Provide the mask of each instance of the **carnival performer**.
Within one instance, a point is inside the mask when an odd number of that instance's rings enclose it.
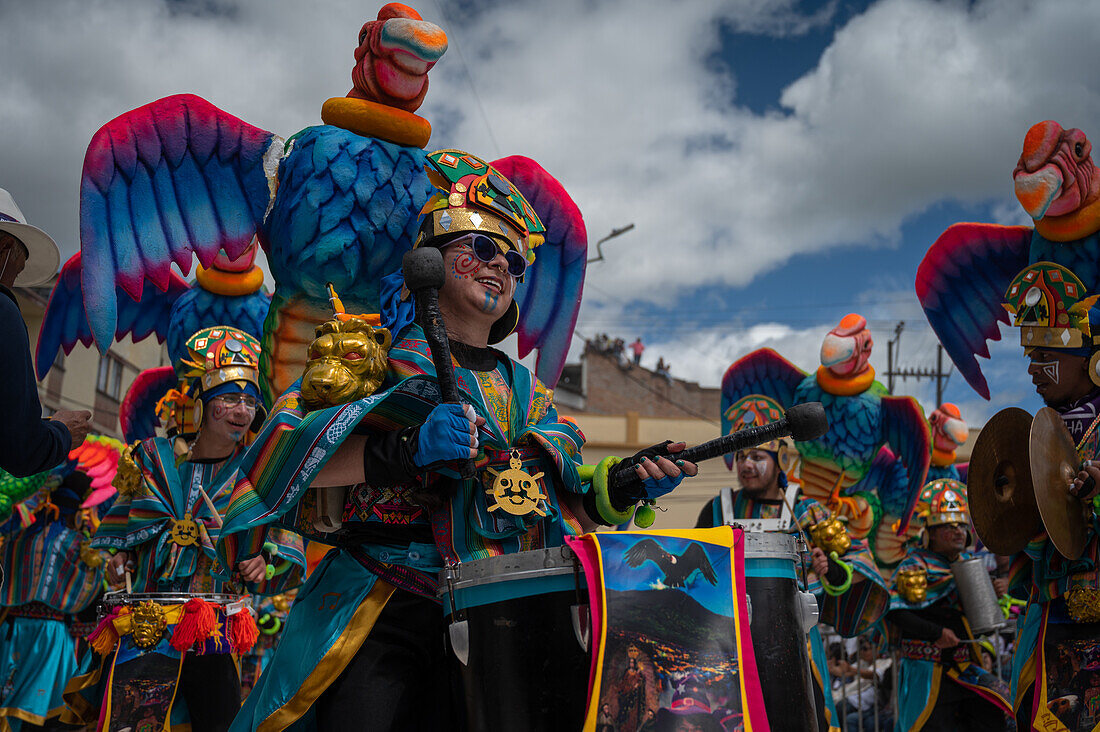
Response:
[[[1086,541],[1081,556],[1070,561],[1061,555],[1044,530],[1034,537],[1014,560],[1010,572],[1010,589],[1028,592],[1028,604],[1018,628],[1012,667],[1012,699],[1019,729],[1042,729],[1056,721],[1068,730],[1092,729],[1100,718],[1078,703],[1092,682],[1079,670],[1100,636],[1100,543],[1096,537],[1100,528],[1094,510],[1089,510],[1085,531]],[[1021,343],[1030,361],[1028,372],[1043,403],[1059,412],[1084,464],[1072,488],[1090,508],[1097,486],[1085,486],[1086,479],[1100,480],[1100,435],[1096,432],[1100,417],[1100,345],[1096,330],[1100,312],[1079,278],[1067,268],[1048,262],[1038,262],[1019,272],[1006,293],[1007,305],[1021,334]],[[1043,338],[1047,332],[1066,333],[1065,340]]]
[[[786,439],[776,439],[752,449],[739,451],[732,457],[741,491],[725,488],[702,508],[696,524],[700,528],[739,523],[751,530],[798,532],[800,527],[822,545],[812,545],[809,556],[812,571],[807,578],[808,589],[817,597],[821,612],[821,622],[831,625],[844,637],[853,637],[868,631],[886,612],[889,600],[888,590],[864,543],[848,536],[842,523],[838,521],[816,500],[802,496],[799,485],[791,479],[797,470],[798,453]],[[739,397],[723,390],[722,424],[727,433],[781,419],[784,411],[777,402],[758,393]],[[820,633],[815,625],[809,634],[815,702],[820,730],[840,730],[839,723],[831,692],[831,683]]]
[[[444,617],[437,600],[437,573],[443,564],[555,545],[598,524],[619,524],[630,519],[636,502],[671,490],[697,467],[663,457],[643,460],[633,470],[641,483],[636,493],[615,491],[614,458],[592,469],[579,464],[583,437],[575,425],[557,416],[550,391],[527,368],[492,347],[513,331],[520,319],[515,288],[539,266],[536,251],[546,232],[535,209],[501,170],[463,151],[446,150],[428,154],[430,178],[440,190],[426,205],[415,246],[441,249],[445,276],[438,298],[463,404],[442,404],[429,346],[400,271],[382,280],[382,323],[393,335],[382,391],[347,405],[313,412],[302,420],[297,389],[284,394],[242,466],[218,552],[227,557],[246,557],[258,547],[250,531],[292,509],[307,487],[351,486],[346,503],[344,532],[301,590],[287,621],[293,632],[284,637],[232,729],[412,730],[453,728],[462,710],[449,709]],[[543,196],[563,222],[580,215],[556,182],[531,160],[515,163],[530,188],[559,193]],[[524,473],[523,490],[509,490],[499,479],[507,471]],[[472,458],[477,466],[472,478],[458,478],[457,465]],[[369,715],[362,714],[364,698],[372,700]]]
[[[188,453],[178,464],[171,440],[158,436],[135,444],[124,453],[116,480],[120,496],[100,524],[91,545],[115,551],[108,567],[109,582],[137,593],[165,594],[164,603],[152,599],[133,606],[118,605],[89,638],[92,646],[103,658],[103,666],[70,685],[65,698],[84,721],[99,713],[95,690],[89,703],[75,692],[93,688],[103,671],[110,671],[102,701],[101,728],[113,730],[149,723],[170,728],[190,722],[194,730],[226,730],[240,706],[240,681],[234,655],[250,650],[258,634],[245,598],[236,603],[202,599],[208,595],[239,596],[248,590],[269,595],[296,584],[305,560],[300,536],[277,528],[265,533],[265,553],[234,565],[238,580],[217,564],[214,549],[230,494],[216,489],[240,461],[249,433],[258,428],[264,416],[258,385],[259,343],[236,327],[216,326],[198,331],[187,342],[187,357],[176,364],[183,392],[194,399],[194,424],[199,428]]]
[[[6,578],[0,593],[0,604],[4,609],[4,621],[0,633],[0,729],[19,731],[27,725],[45,726],[56,721],[64,709],[62,694],[69,679],[82,670],[75,637],[70,631],[76,616],[91,607],[103,588],[105,557],[91,547],[81,528],[81,503],[90,491],[91,479],[81,470],[73,470],[63,477],[64,468],[51,474],[39,492],[16,507],[14,515],[0,529],[3,547],[0,557]]]
[[[895,596],[886,619],[900,646],[898,730],[1004,730],[1010,709],[1007,684],[983,669],[977,647],[964,642],[974,640],[960,602],[950,563],[972,556],[965,549],[971,542],[965,485],[950,479],[937,479],[925,487],[918,510],[921,523],[920,545],[911,549],[893,576]]]

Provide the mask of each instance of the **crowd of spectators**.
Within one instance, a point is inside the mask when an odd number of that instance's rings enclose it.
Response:
[[[613,358],[621,369],[628,370],[634,367],[640,367],[643,354],[646,348],[639,336],[628,346],[623,338],[611,338],[605,333],[599,333],[587,343],[598,351]],[[672,383],[671,364],[660,356],[653,371],[662,377],[670,384]]]

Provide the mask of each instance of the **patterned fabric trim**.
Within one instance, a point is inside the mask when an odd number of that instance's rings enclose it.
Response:
[[[344,549],[348,554],[366,569],[398,588],[431,600],[437,603],[441,602],[437,595],[439,585],[436,575],[428,573],[402,565],[385,563],[378,560],[356,547]]]
[[[938,648],[931,642],[913,639],[901,639],[899,650],[902,658],[940,663],[942,658],[942,649]],[[951,657],[954,662],[964,662],[969,660],[969,649],[964,645],[959,645],[954,651]]]

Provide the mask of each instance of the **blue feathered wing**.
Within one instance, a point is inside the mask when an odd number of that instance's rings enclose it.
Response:
[[[80,189],[80,233],[83,258],[83,299],[94,340],[105,351],[115,331],[119,305],[114,288],[119,285],[134,301],[141,298],[146,278],[162,291],[169,287],[171,263],[187,274],[195,255],[204,267],[210,267],[220,249],[232,259],[241,255],[257,232],[270,201],[269,175],[282,153],[282,141],[271,133],[246,123],[194,95],[174,95],[145,105],[111,120],[95,134],[86,153]]]

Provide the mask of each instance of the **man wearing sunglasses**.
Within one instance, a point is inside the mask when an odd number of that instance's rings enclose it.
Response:
[[[143,645],[136,632],[120,634],[116,653],[104,655],[100,677],[112,679],[107,689],[88,692],[93,709],[111,708],[111,729],[134,725],[150,712],[165,729],[190,722],[192,730],[226,730],[240,707],[240,678],[232,654],[248,650],[233,645],[229,607],[210,600],[213,631],[181,650],[174,627],[204,622],[187,619],[194,602],[208,602],[210,593],[241,594],[275,594],[298,583],[305,558],[301,537],[273,527],[267,535],[266,553],[238,561],[231,579],[219,566],[214,551],[231,494],[222,487],[239,462],[250,432],[257,431],[265,416],[258,385],[259,342],[249,334],[232,327],[218,326],[198,331],[186,341],[186,355],[175,367],[181,381],[168,415],[161,410],[162,423],[174,422],[190,450],[178,461],[173,439],[154,437],[135,444],[121,460],[119,478],[120,496],[103,519],[91,545],[115,551],[107,566],[107,579],[115,588],[124,586],[128,573],[135,593],[169,593],[177,599],[155,601],[170,623],[155,646]],[[124,701],[142,689],[140,679],[155,679],[180,692],[163,704],[130,705]],[[164,657],[177,661],[165,669]],[[192,597],[185,605],[179,597]]]
[[[281,452],[267,448],[268,427],[252,449],[275,457],[245,473],[264,514],[227,515],[226,535],[249,530],[290,507],[260,503],[269,494],[287,495],[296,485],[351,486],[337,543],[305,584],[286,622],[295,630],[284,638],[234,724],[233,730],[284,729],[312,716],[323,730],[430,730],[458,728],[462,710],[449,707],[451,663],[442,643],[447,627],[437,597],[442,564],[562,545],[566,536],[629,520],[637,501],[661,496],[697,470],[693,464],[660,456],[630,468],[641,481],[635,491],[615,492],[612,459],[591,470],[579,464],[583,437],[576,425],[557,416],[550,391],[524,366],[492,347],[517,328],[516,286],[528,275],[545,230],[525,197],[492,166],[459,150],[430,153],[429,178],[441,191],[427,202],[415,246],[441,249],[445,278],[438,298],[463,404],[440,404],[430,349],[399,271],[382,279],[382,323],[393,335],[384,390],[357,403],[312,413],[295,427],[294,443]],[[496,477],[508,470],[525,472],[524,491],[506,489]],[[473,458],[477,467],[473,478],[460,478],[459,465]],[[372,700],[369,719],[361,713],[364,698]],[[286,418],[277,410],[268,425]],[[384,510],[362,511],[361,506],[384,506]],[[397,428],[377,427],[386,419]],[[279,454],[296,456],[279,463]]]

